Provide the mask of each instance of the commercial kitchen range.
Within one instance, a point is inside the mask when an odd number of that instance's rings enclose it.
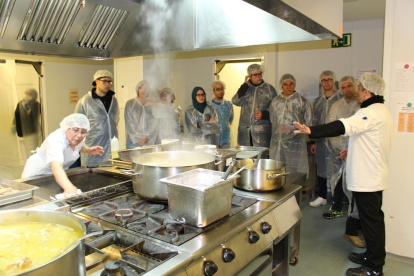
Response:
[[[116,167],[103,167],[101,168],[83,168],[73,169],[68,172],[69,179],[84,192],[80,195],[66,200],[53,200],[53,196],[61,191],[52,176],[36,177],[24,180],[25,183],[40,187],[32,198],[0,207],[0,210],[27,208],[58,210],[72,213],[85,222],[89,233],[103,228],[103,235],[88,238],[85,242],[86,275],[228,275],[289,275],[289,264],[294,264],[298,261],[301,212],[299,208],[301,185],[306,179],[306,174],[293,173],[287,177],[287,184],[280,190],[264,193],[255,193],[233,189],[232,207],[229,215],[203,228],[198,228],[175,221],[170,217],[167,202],[151,202],[141,198],[134,193],[131,177],[121,173]],[[213,201],[210,208],[214,208]]]

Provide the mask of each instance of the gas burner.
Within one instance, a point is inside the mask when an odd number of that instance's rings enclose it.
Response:
[[[125,271],[121,266],[121,262],[117,261],[111,261],[105,264],[105,266],[104,271],[99,275],[104,276],[110,276],[114,275],[118,276],[119,275],[121,276],[125,275]]]
[[[115,212],[115,217],[118,218],[125,219],[129,219],[133,217],[133,210],[129,209],[120,209]]]
[[[158,212],[167,208],[167,206],[163,204],[153,203],[149,202],[145,200],[141,200],[132,204],[132,208],[140,210],[145,212],[151,214]]]
[[[140,219],[146,216],[146,213],[138,210],[130,209],[122,209],[116,210],[117,209],[110,211],[98,215],[99,218],[106,221],[123,226],[124,226],[129,222]]]
[[[178,223],[171,223],[166,225],[165,229],[167,233],[172,234],[176,233],[180,234],[184,233],[184,229],[183,225],[182,225]]]
[[[201,229],[182,224],[178,223],[168,223],[163,225],[159,226],[148,231],[146,234],[175,245],[180,245],[196,236],[202,232]]]

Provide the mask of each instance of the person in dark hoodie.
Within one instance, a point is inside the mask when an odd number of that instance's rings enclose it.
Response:
[[[384,103],[385,82],[379,75],[367,72],[362,74],[357,93],[357,99],[361,104],[360,109],[351,117],[337,120],[327,124],[309,127],[296,122],[292,123],[299,129],[294,132],[300,134],[308,134],[310,138],[333,137],[341,135],[349,137],[348,148],[341,151],[340,156],[341,160],[347,158],[346,169],[346,180],[348,190],[352,191],[354,200],[359,212],[360,221],[366,244],[366,251],[362,253],[350,253],[348,257],[352,262],[362,265],[360,267],[347,269],[346,275],[350,276],[383,275],[386,253],[385,248],[385,231],[384,214],[382,209],[383,190],[387,189],[388,165],[390,153],[393,124],[391,115]]]
[[[213,107],[207,103],[206,98],[206,94],[204,89],[200,87],[195,87],[192,92],[192,99],[193,105],[188,107],[185,112],[185,120],[187,128],[187,139],[192,141],[205,143],[209,144],[218,145],[219,139],[219,130],[217,113]]]
[[[75,113],[80,113],[86,115],[90,123],[90,130],[86,139],[85,144],[89,146],[92,145],[99,145],[103,147],[104,152],[101,156],[97,155],[93,156],[81,153],[81,162],[82,166],[95,166],[99,164],[109,164],[111,156],[111,139],[118,136],[117,126],[119,119],[119,108],[117,100],[114,96],[115,92],[110,89],[113,82],[113,77],[112,73],[106,70],[99,70],[94,74],[92,86],[96,86],[79,100],[75,109]]]
[[[17,105],[15,111],[15,115],[13,123],[13,129],[21,139],[24,143],[25,159],[30,157],[32,151],[36,150],[39,145],[41,135],[40,114],[41,111],[40,104],[37,100],[38,94],[35,89],[27,89],[25,92],[25,96]]]
[[[244,146],[270,147],[271,131],[271,123],[269,117],[269,106],[272,101],[277,95],[276,89],[271,85],[267,83],[263,80],[263,67],[259,64],[251,64],[247,70],[248,75],[245,77],[245,81],[231,100],[233,104],[241,107],[241,110],[238,129],[238,145]]]

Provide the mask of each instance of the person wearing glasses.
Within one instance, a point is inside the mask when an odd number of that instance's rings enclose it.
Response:
[[[125,109],[126,144],[128,149],[154,144],[157,137],[157,127],[156,122],[152,113],[153,102],[149,100],[150,90],[148,82],[143,80],[136,85],[136,97],[126,102]]]
[[[272,136],[270,145],[269,158],[286,163],[286,170],[290,172],[299,172],[309,174],[309,169],[306,138],[304,135],[296,135],[292,132],[296,129],[293,124],[294,120],[311,126],[312,120],[312,111],[311,106],[308,100],[300,94],[295,91],[296,84],[296,80],[294,76],[290,74],[285,74],[280,78],[279,85],[283,92],[273,99],[269,109],[272,126]]]
[[[241,86],[232,99],[233,104],[241,107],[241,110],[238,129],[238,145],[245,146],[269,147],[271,135],[271,124],[269,118],[269,106],[273,98],[277,96],[276,89],[271,85],[267,83],[263,80],[263,67],[259,64],[251,64],[247,69],[248,74],[245,78],[245,82]]]
[[[157,138],[155,143],[159,144],[164,139],[180,139],[181,135],[183,131],[182,121],[181,108],[178,104],[174,103],[175,99],[175,96],[171,88],[165,87],[159,93],[159,102],[152,108],[153,114],[155,118],[157,123],[158,133]]]
[[[185,112],[185,120],[187,128],[188,134],[187,132],[188,139],[192,141],[210,144],[218,146],[219,140],[219,130],[217,113],[213,107],[207,103],[206,98],[206,94],[204,89],[200,87],[195,87],[192,92],[192,99],[193,105],[188,107]]]
[[[313,101],[313,125],[318,125],[328,123],[328,116],[331,106],[337,101],[343,97],[342,93],[337,92],[334,85],[336,81],[336,77],[333,71],[326,70],[321,73],[319,77],[319,80],[324,92]],[[316,155],[318,188],[319,186],[318,196],[314,201],[310,202],[310,206],[317,207],[327,204],[327,189],[329,184],[327,180],[327,165],[330,154],[329,149],[329,138],[318,138],[320,139],[315,139],[310,148],[311,152]]]
[[[110,89],[113,82],[113,77],[112,73],[106,70],[99,70],[94,74],[92,86],[96,86],[79,100],[75,109],[75,113],[80,113],[86,115],[90,123],[91,128],[85,142],[87,145],[100,144],[104,149],[104,153],[102,156],[98,155],[91,156],[86,154],[81,154],[81,162],[82,166],[96,166],[100,164],[109,165],[111,156],[111,139],[118,136],[117,126],[119,119],[119,108],[117,100],[114,96],[115,92]]]
[[[65,172],[79,157],[80,152],[93,156],[100,156],[104,153],[104,149],[100,146],[88,147],[85,143],[85,139],[90,129],[90,123],[85,115],[75,113],[64,118],[60,123],[60,128],[50,134],[32,156],[27,160],[21,177],[26,178],[41,175],[54,175],[56,181],[63,190],[65,196],[78,193],[78,189],[71,182],[68,178]]]
[[[224,99],[225,92],[226,86],[224,82],[217,80],[212,83],[211,87],[213,94],[214,98],[212,99],[211,104],[215,110],[218,115],[219,127],[219,148],[225,149],[230,148],[230,126],[232,123],[234,115],[233,110],[233,106],[231,102]]]

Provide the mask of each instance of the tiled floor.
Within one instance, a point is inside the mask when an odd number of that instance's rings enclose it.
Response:
[[[345,227],[346,217],[338,218],[332,220],[328,220],[322,217],[322,213],[327,212],[330,206],[329,203],[327,205],[315,208],[309,206],[310,200],[302,201],[302,210],[303,216],[301,224],[301,236],[299,261],[296,266],[290,266],[289,276],[309,276],[318,275],[335,276],[344,275],[347,268],[360,266],[349,261],[347,257],[350,252],[364,252],[364,249],[355,247],[348,241],[343,238]],[[384,276],[410,276],[414,275],[414,260],[400,257],[388,254],[384,268]],[[346,210],[347,204],[344,208]]]

